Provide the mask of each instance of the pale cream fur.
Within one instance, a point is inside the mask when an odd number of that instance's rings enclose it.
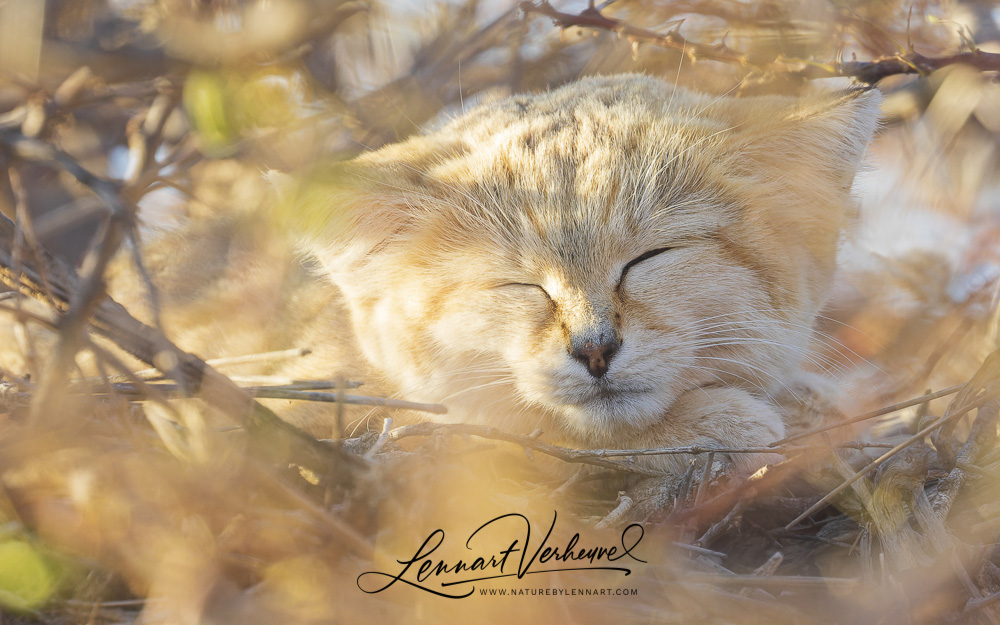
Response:
[[[275,214],[329,284],[297,276],[255,349],[290,347],[307,339],[316,350],[314,356],[266,372],[325,378],[341,373],[367,381],[366,391],[447,405],[443,421],[481,423],[524,434],[543,429],[548,440],[584,447],[629,448],[699,444],[758,447],[782,437],[786,427],[772,398],[797,371],[810,343],[814,318],[825,299],[842,230],[852,211],[851,181],[878,122],[878,91],[807,97],[718,97],[692,93],[646,76],[626,75],[584,79],[548,93],[507,98],[475,108],[439,129],[338,165],[319,165],[296,182],[283,183]],[[178,302],[165,318],[190,336],[181,344],[195,351],[247,352],[237,317],[239,305],[220,310],[210,326],[234,334],[233,340],[211,342],[211,331],[197,331],[205,303]],[[571,353],[574,341],[612,336],[621,340],[604,376],[596,379]],[[332,414],[328,407],[280,405],[283,416],[319,435],[329,434]],[[170,252],[152,263],[157,272],[207,236],[203,226],[167,238]],[[255,217],[247,220],[251,240],[272,235],[270,224]],[[677,472],[684,464],[682,457],[651,457],[648,462]],[[752,471],[764,458],[736,454],[738,467]],[[624,266],[645,253],[670,248],[632,265],[622,281]],[[183,288],[164,286],[168,309]],[[260,308],[243,294],[225,300]]]
[[[761,445],[782,436],[784,426],[768,396],[795,372],[807,349],[814,317],[825,300],[841,231],[852,210],[851,183],[877,122],[879,95],[873,91],[799,99],[776,97],[730,98],[695,94],[646,76],[588,78],[546,94],[514,97],[480,107],[432,133],[365,155],[338,172],[334,207],[305,203],[293,227],[345,298],[363,356],[411,399],[448,404],[448,420],[482,423],[524,433],[539,428],[583,446],[627,448],[712,442],[730,446]],[[605,376],[597,380],[570,354],[572,339],[611,332],[622,342]],[[623,267],[644,252],[672,248],[633,266],[619,286]],[[761,461],[741,456],[747,466]]]

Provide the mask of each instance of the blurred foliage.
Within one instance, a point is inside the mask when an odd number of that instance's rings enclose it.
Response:
[[[0,605],[15,611],[24,611],[36,608],[50,599],[55,589],[57,581],[52,565],[29,543],[18,540],[8,540],[0,543]]]
[[[846,87],[848,79],[805,80],[800,70],[917,51],[932,58],[1000,49],[996,4],[988,0],[678,0],[599,3],[603,14],[661,35],[677,31],[688,41],[737,51],[747,62],[724,63],[593,27],[556,28],[551,20],[504,2],[311,0],[5,0],[0,12],[0,210],[53,253],[78,267],[110,219],[106,200],[62,165],[13,150],[23,138],[51,146],[99,181],[109,181],[140,223],[136,239],[153,237],[177,224],[262,209],[261,170],[298,174],[299,186],[280,186],[305,220],[322,208],[336,181],[321,177],[322,166],[406,137],[491,97],[554,87],[587,74],[642,71],[707,92],[741,94]],[[0,599],[5,609],[31,611],[40,622],[307,623],[366,620],[448,622],[507,620],[511,607],[482,601],[454,606],[412,594],[362,595],[356,575],[375,560],[390,563],[440,522],[460,531],[490,510],[524,509],[546,519],[554,504],[569,510],[566,527],[590,534],[617,502],[588,482],[568,485],[524,467],[524,449],[506,455],[474,441],[438,435],[369,459],[374,434],[355,441],[363,467],[344,484],[309,484],[258,456],[241,430],[207,427],[211,410],[169,404],[148,411],[122,397],[75,396],[43,428],[27,419],[24,395],[35,389],[41,366],[20,323],[3,334],[26,349],[23,363],[0,373],[0,503],[19,531],[0,540]],[[538,621],[604,622],[628,617],[681,622],[993,622],[1000,581],[998,486],[1000,455],[990,448],[967,470],[977,478],[951,511],[944,540],[919,522],[919,502],[907,479],[932,493],[943,483],[972,427],[970,417],[926,445],[936,460],[866,475],[807,527],[786,531],[787,522],[872,459],[872,450],[845,450],[821,468],[786,468],[787,481],[742,504],[736,526],[702,545],[729,557],[679,550],[670,541],[702,537],[735,508],[725,496],[650,533],[651,565],[637,574],[640,597],[597,602],[538,599],[520,604]],[[872,171],[858,183],[862,209],[826,319],[824,349],[860,412],[968,380],[998,343],[997,285],[1000,278],[1000,95],[996,73],[954,64],[928,76],[889,76],[878,85],[886,94],[886,127],[872,150]],[[853,578],[861,584],[741,590],[691,577],[752,573],[778,549],[785,555],[778,574]],[[265,250],[256,231],[226,245],[235,273],[271,278],[261,267],[288,264],[289,250]],[[946,410],[944,399],[899,411],[879,423],[880,444],[895,444]],[[91,572],[66,577],[49,548]],[[268,301],[226,303],[273,316]],[[586,15],[587,2],[556,3],[567,15]],[[24,262],[32,262],[31,241],[22,241]],[[198,270],[201,256],[175,260]]]

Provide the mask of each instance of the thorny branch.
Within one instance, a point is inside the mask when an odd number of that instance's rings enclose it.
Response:
[[[546,0],[537,3],[527,0],[518,5],[525,14],[537,13],[549,17],[561,28],[578,27],[598,29],[617,33],[636,43],[649,43],[662,47],[683,51],[692,58],[712,60],[745,65],[749,62],[746,55],[730,48],[724,42],[714,45],[710,45],[689,41],[679,34],[679,27],[669,32],[662,34],[631,25],[623,21],[603,15],[597,7],[589,7],[579,14],[571,14],[558,11]]]
[[[474,436],[490,440],[504,441],[572,463],[583,463],[615,470],[651,476],[663,476],[662,472],[649,470],[635,464],[634,458],[642,456],[675,455],[754,454],[789,454],[831,449],[828,445],[811,445],[776,447],[715,447],[700,445],[637,449],[577,449],[555,445],[542,441],[536,436],[517,435],[486,426],[471,424],[422,423],[402,426],[388,431],[388,438],[394,440],[417,436],[431,436],[440,433],[461,436]],[[833,448],[848,449],[883,448],[890,446],[884,443],[846,442]],[[625,457],[625,461],[610,461],[606,458]]]
[[[100,197],[119,218],[113,221],[92,251],[90,261],[84,263],[85,276],[82,282],[70,266],[42,251],[40,260],[53,291],[47,294],[40,286],[42,270],[25,264],[16,272],[11,251],[16,234],[14,225],[4,217],[0,218],[0,281],[16,291],[43,300],[50,295],[57,299],[57,309],[65,311],[59,322],[59,345],[38,391],[50,390],[33,405],[33,414],[46,415],[62,393],[73,358],[82,345],[85,324],[91,323],[96,331],[136,358],[150,365],[162,367],[165,360],[177,365],[164,371],[192,396],[196,395],[246,426],[251,435],[274,457],[303,464],[319,475],[327,476],[338,455],[332,447],[308,436],[282,420],[201,359],[177,348],[161,332],[134,319],[123,307],[106,297],[103,287],[103,271],[120,243],[126,216],[130,214],[119,194],[119,186],[90,173],[69,156],[51,146],[12,131],[1,131],[0,148],[9,158],[57,163]]]
[[[973,466],[983,452],[994,447],[997,439],[997,419],[1000,412],[1000,404],[996,399],[980,407],[967,441],[959,452],[955,467],[939,486],[937,495],[933,504],[933,509],[938,518],[946,517],[961,487],[967,478],[966,471],[961,467],[966,466]]]
[[[567,462],[588,464],[604,468],[651,477],[664,477],[664,473],[630,463],[606,460],[583,451],[554,445],[539,440],[533,437],[508,433],[491,427],[471,424],[452,424],[418,423],[397,428],[388,432],[388,439],[395,440],[416,436],[431,436],[437,433],[442,433],[463,436],[469,435],[487,439],[508,442],[536,451]]]
[[[592,6],[577,14],[558,11],[546,0],[536,2],[525,0],[519,6],[525,14],[539,14],[550,18],[561,28],[579,27],[613,32],[629,39],[635,45],[646,43],[668,49],[679,50],[693,60],[710,60],[739,65],[755,72],[773,74],[784,73],[804,79],[847,77],[871,86],[890,76],[909,74],[925,75],[947,66],[961,64],[970,66],[980,71],[1000,72],[1000,53],[991,53],[978,49],[941,57],[928,56],[912,50],[867,61],[833,61],[824,63],[780,57],[766,64],[757,66],[747,54],[729,47],[724,41],[717,44],[707,44],[689,40],[680,34],[680,25],[665,33],[659,33],[632,25],[622,20],[606,16],[599,9]]]
[[[226,362],[207,362],[180,350],[166,339],[158,327],[143,326],[103,294],[103,266],[123,235],[135,239],[134,203],[156,184],[188,188],[167,179],[154,162],[167,115],[176,104],[181,85],[162,78],[88,90],[91,72],[80,69],[48,97],[40,97],[0,115],[0,162],[6,153],[18,168],[22,162],[49,163],[68,173],[99,197],[112,218],[92,249],[81,279],[72,268],[46,256],[21,265],[2,252],[15,235],[7,222],[0,223],[0,281],[49,304],[71,331],[64,337],[66,354],[74,353],[73,336],[84,350],[94,348],[86,325],[144,361],[164,368],[76,381],[59,392],[109,394],[166,398],[176,394],[194,394],[246,422],[252,437],[266,447],[274,443],[280,450],[267,456],[322,471],[339,462],[373,463],[383,443],[408,437],[454,434],[506,442],[569,462],[582,463],[663,482],[663,474],[640,467],[634,458],[663,454],[708,455],[694,505],[670,520],[697,518],[707,526],[702,542],[724,542],[745,517],[741,542],[752,529],[752,516],[761,496],[768,498],[774,482],[804,466],[811,451],[832,449],[829,445],[790,444],[806,437],[936,399],[960,390],[953,387],[793,436],[765,447],[717,448],[702,445],[653,449],[580,450],[549,444],[533,436],[517,436],[481,426],[423,424],[393,429],[389,419],[375,445],[360,459],[326,443],[309,440],[254,402],[253,394],[278,393],[297,399],[344,399],[348,384],[224,376],[213,371]],[[379,91],[350,104],[364,131],[386,137],[372,144],[400,136],[386,111],[394,107],[406,118],[403,128],[418,127],[456,92],[466,97],[506,79],[511,89],[533,88],[539,83],[520,79],[524,64],[515,45],[512,66],[475,77],[469,69],[522,23],[506,15],[488,27],[459,36],[445,32],[431,52],[417,59],[418,70]],[[524,12],[548,16],[559,26],[616,32],[633,42],[680,51],[688,57],[735,65],[752,75],[783,75],[807,79],[840,76],[871,84],[896,74],[923,74],[960,62],[983,71],[1000,70],[999,56],[974,49],[941,58],[910,51],[866,61],[824,63],[781,57],[765,63],[724,43],[706,44],[680,36],[680,25],[663,34],[608,17],[593,3],[578,15],[561,13],[546,2],[520,4]],[[149,109],[131,117],[126,133],[131,165],[122,183],[94,176],[75,159],[57,148],[50,126],[72,108],[118,97],[139,98]],[[982,453],[995,437],[996,414],[989,395],[978,388],[957,398],[954,405],[981,409],[948,477],[939,482],[934,504],[945,516],[960,489],[985,477],[995,480],[997,472]],[[708,584],[779,593],[835,587],[858,592],[871,580],[781,575],[780,558],[751,575],[735,575],[721,566],[712,574],[688,575],[683,581],[693,593]],[[756,482],[748,481],[720,496],[703,503],[714,454],[798,454]],[[890,449],[882,457],[855,474],[852,480],[867,478],[872,468],[919,442],[934,428],[947,429],[960,419],[956,408],[901,444],[857,441],[832,446],[834,450]],[[337,538],[361,554],[370,546],[329,511],[295,490],[281,489],[314,517],[335,522]],[[758,18],[748,11],[753,2],[676,2],[660,15],[711,6],[727,24]],[[21,399],[39,394],[39,384],[0,371],[11,386],[0,384],[0,399]],[[963,569],[963,582],[971,594],[965,612],[987,608],[1000,599],[985,582],[980,595]],[[626,522],[643,507],[640,498],[626,492],[604,524]],[[802,533],[794,536],[868,557],[867,536],[853,544]],[[922,527],[930,505],[922,489],[925,476],[920,474],[911,511]],[[423,94],[435,104],[417,116],[409,106],[395,106],[395,100],[423,101],[412,94]],[[811,491],[786,508],[792,511],[776,527],[814,501],[822,491]],[[456,62],[465,66],[464,88],[454,89]],[[173,150],[201,159],[187,139]],[[721,558],[731,554],[682,545],[695,553]],[[306,50],[297,39],[293,50],[284,51],[285,58],[296,58]],[[845,484],[811,509],[824,506],[850,486]],[[795,533],[771,531],[768,537],[784,540]],[[177,366],[163,367],[162,353],[170,354]],[[14,188],[21,209],[27,207],[22,189]],[[315,30],[325,31],[333,23],[317,19]],[[147,377],[167,378],[175,382],[149,383]],[[122,371],[123,364],[110,361],[112,371]],[[323,389],[342,392],[307,394]],[[556,65],[545,59],[537,67]],[[759,609],[763,602],[743,604]],[[63,378],[71,371],[67,360]]]
[[[943,416],[935,420],[867,465],[807,509],[786,525],[786,529],[790,529],[826,505],[835,497],[846,490],[873,470],[885,463],[902,451],[921,441],[927,436],[940,429],[953,426],[956,421],[973,410],[980,409],[981,430],[977,429],[976,442],[962,449],[969,452],[961,459],[968,463],[968,456],[973,453],[978,453],[980,443],[979,438],[986,438],[990,425],[995,429],[996,413],[991,409],[981,410],[986,406],[994,405],[1000,398],[1000,387],[996,386],[997,375],[1000,370],[1000,349],[991,353],[986,359],[978,372],[960,389]],[[995,430],[990,436],[995,438]]]

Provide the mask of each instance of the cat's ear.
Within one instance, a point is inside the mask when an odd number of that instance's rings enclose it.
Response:
[[[742,119],[736,120],[739,145],[733,151],[733,162],[735,170],[752,175],[771,172],[775,175],[812,181],[832,190],[848,191],[878,125],[881,96],[877,89],[858,89],[832,96],[824,94],[795,100],[780,98],[748,98],[743,100]]]
[[[307,171],[294,176],[282,176],[274,179],[275,202],[272,212],[276,225],[297,240],[302,248],[313,253],[326,265],[348,270],[392,239],[400,237],[414,220],[416,209],[413,200],[392,173],[379,166],[357,161],[316,164]]]
[[[820,302],[833,270],[838,243],[844,230],[853,220],[857,207],[851,196],[853,181],[878,124],[880,94],[873,90],[807,98],[761,97],[731,100],[744,105],[735,109],[733,117],[740,128],[722,147],[730,151],[722,158],[728,185],[740,202],[745,237],[756,236],[772,249],[782,250],[787,263],[803,267],[811,285],[813,302]]]

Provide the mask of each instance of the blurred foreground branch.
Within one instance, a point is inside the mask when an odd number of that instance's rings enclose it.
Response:
[[[341,458],[336,447],[313,439],[279,418],[226,377],[197,357],[179,349],[158,330],[138,321],[120,305],[106,296],[103,287],[103,269],[121,241],[120,231],[109,230],[92,252],[96,260],[85,263],[86,276],[83,282],[73,268],[41,249],[35,250],[36,267],[30,263],[16,264],[14,256],[16,227],[4,216],[0,221],[0,281],[13,290],[44,302],[50,297],[55,300],[57,310],[66,311],[59,324],[62,349],[53,357],[42,381],[45,394],[35,400],[45,402],[47,415],[57,397],[63,396],[66,384],[54,386],[47,380],[64,380],[81,343],[65,338],[70,330],[77,337],[88,322],[100,334],[134,357],[172,377],[191,396],[197,396],[245,426],[251,437],[276,461],[299,463],[321,476],[330,476]],[[24,137],[17,132],[7,131],[0,134],[0,147],[7,158],[56,161],[122,215],[121,199],[114,184],[89,173],[71,158],[47,145]],[[163,363],[177,363],[166,368]]]
[[[550,17],[560,28],[579,27],[610,31],[627,38],[635,44],[642,43],[650,43],[661,47],[680,50],[694,60],[705,59],[745,65],[749,63],[747,55],[727,47],[724,41],[714,45],[693,42],[680,35],[679,25],[669,32],[662,34],[631,25],[623,21],[603,15],[600,9],[592,6],[578,14],[572,14],[558,11],[546,0],[537,3],[530,0],[525,0],[518,6],[527,14],[536,13]]]
[[[592,6],[577,14],[558,11],[546,0],[537,1],[525,0],[519,6],[526,14],[538,14],[551,18],[559,28],[579,27],[613,32],[631,41],[635,47],[642,43],[680,51],[693,61],[709,60],[733,64],[767,75],[786,74],[804,79],[843,77],[852,78],[864,84],[873,85],[890,76],[908,74],[927,75],[936,70],[952,65],[963,64],[981,71],[1000,72],[1000,54],[987,52],[978,49],[940,57],[927,56],[917,52],[911,47],[908,51],[867,61],[831,61],[826,63],[780,56],[766,63],[754,62],[748,53],[729,47],[724,40],[716,44],[708,44],[690,40],[680,34],[681,23],[676,23],[673,29],[665,33],[659,33],[632,25],[622,20],[604,15],[599,8]]]

